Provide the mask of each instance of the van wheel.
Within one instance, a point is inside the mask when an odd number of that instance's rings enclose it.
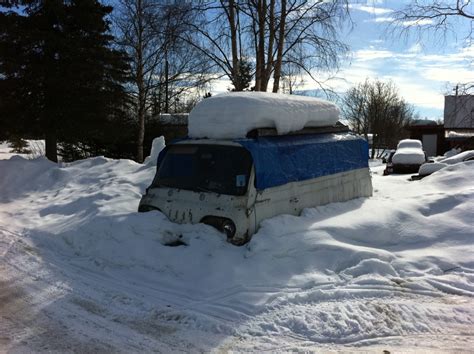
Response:
[[[248,233],[247,235],[246,233],[244,238],[238,238],[234,237],[229,239],[228,237],[227,241],[236,246],[242,246],[249,242],[250,240],[250,236],[249,238]]]
[[[219,231],[225,234],[228,242],[234,245],[240,246],[248,242],[249,239],[248,236],[243,237],[235,237],[236,227],[234,223],[231,219],[211,216],[207,216],[202,219],[201,222],[202,223],[209,225],[215,228]]]
[[[157,210],[155,211],[160,211],[160,212],[162,211],[158,208],[147,205],[140,205],[138,209],[138,212],[146,212],[153,211]]]

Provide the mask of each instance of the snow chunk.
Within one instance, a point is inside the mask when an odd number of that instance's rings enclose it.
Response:
[[[465,161],[469,159],[473,159],[474,157],[474,150],[468,150],[453,156],[441,160],[438,162],[441,162],[445,164],[453,164]]]
[[[419,148],[409,147],[411,148],[405,147],[401,148],[398,148],[396,152],[393,156],[392,160],[394,164],[415,164],[413,165],[422,164],[425,162],[425,155],[423,151]]]
[[[152,146],[150,156],[146,157],[144,161],[144,164],[152,165],[156,165],[159,153],[163,150],[166,145],[165,144],[165,137],[161,136],[153,139]]]
[[[452,165],[466,161],[469,159],[474,159],[474,150],[470,150],[463,152],[453,156],[446,158],[434,163],[424,164],[420,167],[419,171],[419,175],[424,176],[431,174],[437,171],[450,165]]]
[[[203,100],[191,111],[189,116],[188,133],[191,138],[218,138],[223,139],[244,138],[249,131],[258,128],[276,128],[279,134],[283,134],[309,127],[332,126],[337,123],[340,111],[336,105],[328,101],[311,97],[261,92],[232,92],[211,97]]]
[[[435,162],[433,163],[426,163],[420,166],[418,174],[421,176],[426,176],[438,171],[443,168],[447,166],[449,166],[445,163]]]
[[[461,151],[461,149],[457,148],[452,148],[451,150],[447,151],[444,155],[445,158],[451,157],[460,153]]]

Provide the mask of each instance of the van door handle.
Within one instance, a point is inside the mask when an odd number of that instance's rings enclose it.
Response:
[[[292,198],[288,201],[291,203],[298,203],[299,201],[299,199],[295,197]]]

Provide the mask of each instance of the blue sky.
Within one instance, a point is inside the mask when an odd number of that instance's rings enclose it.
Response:
[[[331,80],[330,84],[337,92],[342,93],[352,86],[367,79],[392,80],[397,86],[402,97],[413,105],[422,118],[440,119],[443,115],[444,101],[444,94],[451,90],[458,83],[474,81],[474,45],[466,42],[465,37],[466,32],[472,24],[468,20],[461,21],[453,20],[453,26],[457,33],[449,32],[445,36],[428,32],[420,39],[416,36],[406,37],[387,33],[393,11],[399,8],[410,1],[374,0],[351,1],[351,14],[354,24],[352,30],[346,30],[342,37],[345,43],[349,45],[351,50],[350,57],[345,61],[337,74],[338,80]],[[213,92],[223,92],[230,86],[228,81],[224,80],[214,84]],[[310,78],[305,78],[302,90],[314,90],[319,88]]]
[[[466,42],[465,37],[472,23],[466,20],[452,19],[452,27],[456,32],[448,32],[445,37],[440,33],[426,32],[421,39],[415,35],[406,38],[399,35],[390,35],[387,30],[387,26],[391,21],[392,12],[404,5],[408,1],[371,0],[369,1],[359,1],[351,5],[352,17],[355,23],[355,27],[346,37],[347,42],[352,48],[352,60],[345,64],[339,76],[343,77],[350,83],[356,83],[362,81],[367,77],[385,80],[391,79],[398,87],[402,96],[415,106],[421,117],[435,118],[441,118],[443,114],[444,102],[444,94],[450,91],[455,84],[474,80],[474,44]]]

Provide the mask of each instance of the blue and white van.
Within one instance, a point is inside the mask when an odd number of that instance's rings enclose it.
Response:
[[[298,215],[305,208],[336,202],[341,202],[360,197],[372,196],[372,186],[368,163],[368,145],[365,140],[347,131],[328,132],[320,129],[310,129],[286,135],[273,135],[262,130],[249,134],[247,138],[222,140],[206,139],[186,139],[167,146],[159,155],[156,176],[139,203],[139,212],[159,210],[175,223],[203,223],[211,225],[223,232],[231,243],[241,245],[249,241],[262,220],[281,214]]]

